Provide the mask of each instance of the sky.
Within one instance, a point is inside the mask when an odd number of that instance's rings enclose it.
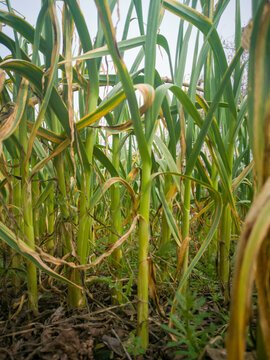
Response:
[[[167,38],[169,45],[172,57],[174,59],[177,37],[179,18],[166,10],[164,16],[159,32]],[[41,0],[10,0],[12,6],[16,11],[18,15],[25,17],[28,22],[34,27],[41,5]],[[218,31],[222,40],[233,41],[234,37],[235,1],[236,0],[230,0],[228,5],[222,16],[218,27]],[[96,34],[97,22],[97,14],[94,0],[80,0],[80,4],[88,26],[91,37],[94,38]],[[113,14],[113,20],[114,26],[119,19],[117,26],[117,36],[120,40],[123,29],[125,17],[130,1],[124,0],[118,0],[120,15],[120,20],[115,10]],[[169,66],[165,52],[157,50],[157,68],[162,76],[169,76]],[[251,0],[240,0],[241,12],[241,17],[242,27],[246,25],[251,17]],[[131,23],[128,37],[130,38],[138,36],[138,26],[135,18]],[[188,56],[191,60],[186,62],[191,65],[195,35],[195,31],[191,38]],[[149,0],[142,0],[143,6],[144,24],[147,20]],[[134,58],[136,51],[130,50],[125,60],[128,67],[128,58]],[[4,58],[8,53],[3,45],[0,45],[0,55]],[[5,1],[0,1],[0,10],[6,10]],[[13,32],[5,26],[3,31],[11,36]],[[184,75],[189,78],[189,73],[191,69],[188,64]],[[59,8],[62,6],[62,1],[55,2]],[[132,18],[136,17],[135,9]]]

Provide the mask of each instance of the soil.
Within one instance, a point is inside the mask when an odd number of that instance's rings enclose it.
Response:
[[[140,360],[145,359],[170,359],[175,360],[188,359],[188,356],[176,355],[175,351],[180,347],[169,348],[167,345],[171,338],[161,327],[166,321],[154,307],[150,307],[149,321],[150,345],[145,354],[140,355],[135,343],[130,340],[136,336],[136,301],[121,306],[117,305],[112,305],[110,291],[107,285],[103,283],[96,283],[89,288],[86,307],[82,310],[74,309],[69,311],[65,300],[67,296],[65,289],[54,288],[51,292],[47,290],[44,295],[44,287],[39,299],[39,312],[28,311],[26,291],[22,292],[20,296],[15,297],[13,289],[7,286],[2,286],[0,290],[0,360],[76,360],[136,359]],[[212,346],[207,345],[199,359],[204,359],[226,360],[226,353],[225,349],[216,349]],[[168,304],[160,298],[163,310],[167,313],[169,309]],[[250,354],[244,359],[254,359]]]
[[[0,360],[33,360],[37,359],[48,360],[121,359],[134,359],[136,352],[136,346],[128,342],[131,336],[136,334],[136,311],[132,303],[121,306],[111,304],[110,289],[104,284],[95,284],[88,294],[87,306],[82,310],[74,309],[69,311],[65,302],[66,294],[64,289],[57,292],[42,294],[39,300],[39,311],[34,312],[28,310],[26,293],[18,297],[14,297],[12,288],[1,288],[0,293]],[[136,359],[180,359],[181,357],[174,355],[173,349],[168,349],[166,345],[169,339],[166,333],[160,326],[164,321],[155,309],[150,309],[150,345],[147,353]],[[133,345],[134,350],[130,351]]]

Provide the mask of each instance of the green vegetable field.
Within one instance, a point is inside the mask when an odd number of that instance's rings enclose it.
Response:
[[[229,58],[217,28],[231,0],[149,0],[147,11],[143,0],[128,0],[126,13],[120,12],[123,0],[89,0],[95,7],[97,22],[89,27],[90,12],[82,11],[79,0],[42,0],[34,28],[16,9],[16,1],[1,1],[0,18],[0,174],[0,359],[230,359],[270,359],[270,30],[270,2],[266,0],[250,0],[252,12],[250,23],[242,26],[240,0],[234,0],[235,23],[232,54]],[[167,13],[174,17],[176,49],[160,29]],[[168,75],[161,74],[156,62],[161,53],[168,66]],[[191,68],[189,80],[185,78],[186,68]],[[129,36],[136,27],[138,37]]]

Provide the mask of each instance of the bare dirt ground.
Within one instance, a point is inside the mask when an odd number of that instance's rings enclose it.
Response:
[[[26,296],[14,297],[11,288],[1,288],[0,293],[0,360],[6,360],[10,359],[19,360],[41,359],[46,360],[119,359],[134,359],[137,354],[136,344],[129,342],[130,336],[136,333],[136,313],[130,304],[124,306],[112,305],[109,289],[103,284],[92,288],[91,299],[88,295],[87,307],[83,310],[67,310],[67,306],[64,302],[64,293],[49,293],[39,299],[39,312],[32,312],[27,309]],[[173,350],[166,348],[168,338],[164,330],[159,326],[161,320],[154,309],[150,314],[150,345],[148,351],[140,358],[147,359],[179,359],[174,354]]]
[[[134,359],[173,360],[190,359],[188,355],[176,355],[174,351],[186,349],[183,345],[176,347],[168,347],[167,343],[173,339],[161,327],[166,321],[155,307],[150,307],[149,322],[150,345],[146,353],[140,354],[140,345],[136,343],[136,289],[134,289],[134,298],[133,302],[121,306],[112,304],[110,288],[104,283],[96,283],[89,287],[86,307],[82,310],[74,309],[69,311],[66,302],[67,295],[64,287],[51,289],[44,293],[44,287],[39,300],[39,312],[28,311],[26,291],[22,289],[20,296],[14,296],[12,288],[4,283],[0,290],[0,360],[81,360]],[[219,336],[215,336],[203,350],[197,360],[223,360],[227,358],[223,339]],[[205,303],[213,317],[206,319],[204,327],[208,327],[210,322],[215,322],[218,317],[218,309],[213,301]],[[160,302],[165,313],[169,313],[168,294],[160,294]],[[247,352],[244,360],[252,360],[257,359],[252,352]],[[214,344],[219,337],[221,342],[218,348]]]

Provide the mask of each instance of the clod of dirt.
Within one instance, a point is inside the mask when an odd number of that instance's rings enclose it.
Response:
[[[46,343],[43,342],[44,347],[40,350],[40,354],[43,360],[77,360],[81,349],[80,342],[78,335],[75,330],[70,329],[66,329],[68,330],[63,329],[55,338],[50,338],[48,332],[46,335],[48,336],[43,336],[43,341],[46,341]]]

